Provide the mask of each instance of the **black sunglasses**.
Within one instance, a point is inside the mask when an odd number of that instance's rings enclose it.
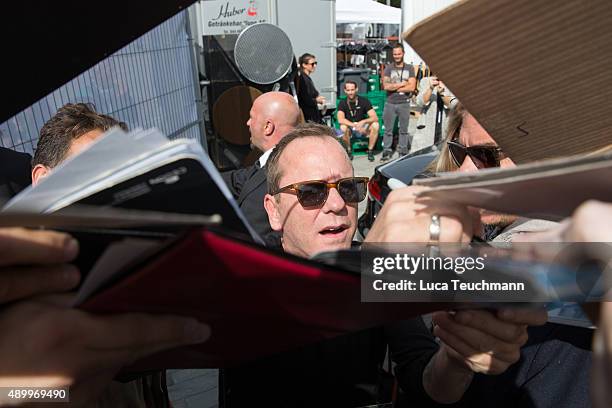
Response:
[[[311,62],[306,64],[307,65],[311,65],[315,66],[319,63],[316,61],[315,62]]]
[[[323,205],[327,200],[330,188],[336,188],[339,194],[346,203],[358,203],[365,199],[367,191],[367,187],[368,177],[350,177],[341,179],[334,183],[330,183],[320,180],[306,181],[292,184],[281,188],[270,194],[274,195],[285,192],[290,192],[295,193],[300,204],[304,207],[317,207]]]
[[[477,169],[499,167],[500,165],[500,161],[506,157],[500,147],[496,146],[489,146],[483,145],[467,147],[456,141],[448,141],[447,143],[451,156],[458,167],[461,167],[466,157],[466,155],[470,157]]]

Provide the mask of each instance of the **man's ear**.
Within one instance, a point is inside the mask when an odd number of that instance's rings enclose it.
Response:
[[[271,120],[267,120],[264,129],[264,134],[267,136],[269,136],[273,134],[275,130],[275,125]]]
[[[51,170],[51,169],[46,166],[41,164],[36,164],[32,170],[31,175],[32,181],[32,185],[36,186],[44,177],[48,176]]]
[[[272,230],[279,232],[282,231],[282,225],[283,223],[281,219],[280,213],[278,209],[278,204],[275,198],[271,194],[266,194],[264,198],[264,207],[267,213],[270,226],[271,226]]]

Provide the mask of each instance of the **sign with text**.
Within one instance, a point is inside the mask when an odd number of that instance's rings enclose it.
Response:
[[[269,22],[269,5],[267,0],[210,0],[202,2],[202,7],[203,35],[215,35],[238,34],[245,28],[253,24]]]
[[[510,245],[469,244],[441,243],[437,245],[422,243],[365,243],[360,246],[362,286],[361,296],[362,302],[390,302],[529,303],[592,302],[609,301],[612,296],[612,268],[607,266],[612,264],[612,243],[514,243]]]

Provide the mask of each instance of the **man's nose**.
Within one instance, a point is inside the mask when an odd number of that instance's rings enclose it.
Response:
[[[474,163],[469,155],[466,155],[464,160],[462,164],[457,171],[462,172],[473,172],[478,171],[478,169]]]
[[[339,212],[344,209],[346,205],[345,201],[340,195],[336,188],[331,188],[328,193],[328,197],[324,205],[323,210],[327,212]]]

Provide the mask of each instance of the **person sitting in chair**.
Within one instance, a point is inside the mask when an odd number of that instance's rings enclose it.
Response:
[[[344,89],[347,99],[340,102],[337,113],[341,131],[343,132],[343,139],[350,159],[352,159],[351,136],[357,137],[367,135],[368,139],[368,161],[374,161],[374,157],[373,150],[377,140],[379,132],[379,126],[377,114],[373,108],[371,103],[367,98],[357,95],[357,84],[350,80],[345,82]]]

